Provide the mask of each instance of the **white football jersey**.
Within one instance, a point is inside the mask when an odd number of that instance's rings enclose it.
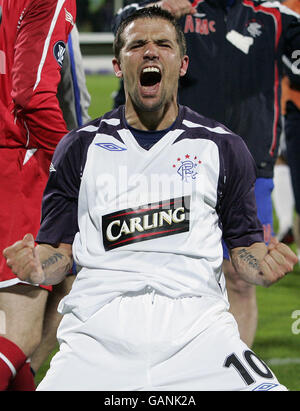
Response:
[[[207,295],[227,300],[222,269],[223,254],[222,247],[222,234],[229,248],[247,246],[256,241],[262,241],[262,230],[257,218],[253,187],[255,180],[255,167],[251,156],[241,138],[233,134],[226,128],[218,123],[200,116],[186,107],[180,106],[177,120],[150,149],[144,149],[126,122],[123,106],[69,134],[57,146],[43,203],[43,218],[37,241],[55,244],[60,242],[73,243],[73,255],[79,271],[71,292],[60,304],[62,314],[71,310],[81,318],[86,319],[102,306],[119,295],[139,291],[147,287],[172,298]]]

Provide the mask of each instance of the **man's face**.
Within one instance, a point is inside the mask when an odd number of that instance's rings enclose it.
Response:
[[[176,37],[176,31],[172,24],[163,19],[157,18],[153,19],[145,18],[141,18],[136,20],[128,25],[123,32],[124,46],[121,51],[119,63],[114,59],[114,66],[117,76],[123,77],[126,94],[136,108],[143,111],[155,111],[177,98],[178,78],[186,73],[188,62],[187,55],[181,58],[179,46]]]

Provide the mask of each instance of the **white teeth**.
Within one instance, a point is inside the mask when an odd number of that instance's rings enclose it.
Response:
[[[147,67],[143,69],[143,73],[152,72],[160,73],[160,70],[158,68],[154,67]]]

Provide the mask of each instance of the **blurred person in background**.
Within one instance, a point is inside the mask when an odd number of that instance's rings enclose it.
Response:
[[[300,67],[300,51],[295,50],[294,59],[293,63],[283,57],[285,75],[282,80],[282,94],[281,101],[283,126],[282,131],[279,150],[279,155],[274,168],[274,190],[272,195],[274,207],[278,220],[278,227],[277,236],[278,240],[291,245],[296,239],[298,257],[300,253],[299,231],[300,187],[300,177],[299,160],[300,156],[299,149],[299,133],[300,128],[299,123],[300,91],[299,77]],[[282,1],[283,4],[299,14],[300,10],[300,0],[289,0],[287,1]],[[287,142],[287,132],[289,137]]]
[[[77,23],[80,31],[89,32],[110,32],[110,27],[111,21],[113,17],[114,11],[114,1],[110,0],[77,0],[77,6],[78,10]]]
[[[285,75],[282,81],[282,107],[285,118],[284,125],[284,129],[286,140],[286,144],[287,162],[290,168],[293,191],[295,202],[295,206],[296,216],[294,220],[293,232],[297,248],[298,258],[300,262],[300,83],[299,79],[300,69],[300,47],[294,51],[294,57],[292,61],[285,59],[287,75]],[[300,0],[286,0],[283,4],[295,11],[300,15]]]
[[[58,87],[58,98],[63,115],[68,131],[79,127],[86,123],[91,119],[88,113],[91,100],[90,94],[87,89],[82,57],[80,48],[79,35],[77,27],[75,24],[69,36],[64,60],[61,72],[61,80]],[[31,369],[35,376],[40,368],[55,348],[57,344],[56,332],[62,317],[57,310],[58,305],[60,301],[65,295],[69,293],[74,281],[76,273],[75,264],[72,270],[62,283],[53,286],[52,292],[48,296],[43,326],[43,332],[41,342],[31,357]]]
[[[60,81],[60,71],[63,63],[68,37],[75,24],[76,12],[76,2],[72,0],[18,0],[11,2],[0,0],[0,12],[1,16],[0,31],[0,148],[1,175],[0,188],[1,201],[0,280],[0,310],[5,313],[5,324],[1,327],[0,344],[0,390],[34,390],[34,381],[30,366],[30,358],[41,341],[45,308],[48,294],[52,287],[35,286],[19,280],[6,265],[2,250],[15,239],[29,231],[36,234],[40,223],[42,195],[48,178],[50,165],[53,153],[58,142],[68,131],[57,97],[57,88]]]

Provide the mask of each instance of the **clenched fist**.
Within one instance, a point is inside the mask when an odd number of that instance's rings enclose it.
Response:
[[[260,264],[261,271],[263,276],[264,276],[265,282],[264,286],[268,286],[276,282],[293,270],[294,266],[298,261],[297,257],[291,249],[285,244],[280,242],[273,236],[268,247],[268,251],[266,255]]]
[[[267,247],[264,242],[259,243],[255,243],[248,247],[239,247],[231,250],[231,255],[232,263],[242,279],[252,284],[268,287],[278,281],[288,273],[292,271],[295,264],[297,263],[298,259],[292,250],[286,245],[279,242],[276,238],[272,238],[269,245]]]
[[[44,282],[45,277],[35,244],[33,234],[26,234],[23,239],[4,249],[3,254],[7,261],[7,265],[11,268],[12,272],[22,281],[26,281],[32,284],[40,284]]]

